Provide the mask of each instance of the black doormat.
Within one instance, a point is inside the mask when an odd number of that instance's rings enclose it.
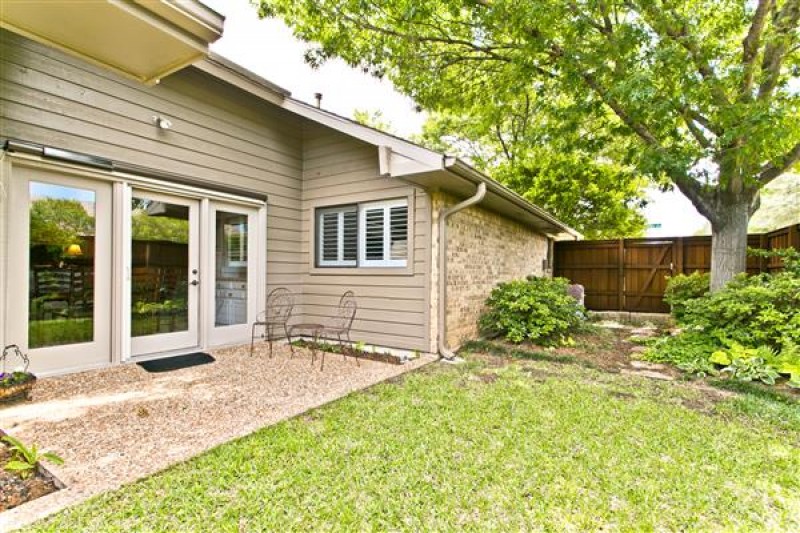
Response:
[[[194,353],[136,363],[148,372],[155,373],[171,371],[179,369],[211,363],[216,361],[211,355],[201,352]]]

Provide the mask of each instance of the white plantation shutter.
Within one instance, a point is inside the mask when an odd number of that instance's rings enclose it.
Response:
[[[408,254],[408,204],[406,199],[392,201],[365,204],[360,207],[360,250],[359,265],[366,267],[406,267]]]
[[[355,205],[321,210],[317,211],[317,235],[318,245],[317,260],[319,266],[356,266],[357,256],[357,209]]]

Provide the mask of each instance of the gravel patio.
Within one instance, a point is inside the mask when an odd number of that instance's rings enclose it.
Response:
[[[62,456],[66,463],[60,467],[48,467],[68,488],[0,514],[0,531],[18,527],[95,495],[149,475],[218,445],[372,385],[420,367],[435,360],[433,355],[424,355],[401,366],[362,359],[359,365],[352,359],[330,354],[326,358],[324,371],[319,371],[319,363],[311,368],[309,351],[301,349],[290,359],[288,346],[278,347],[272,360],[261,346],[251,358],[248,345],[211,352],[216,359],[214,363],[162,373],[149,373],[134,364],[41,380],[34,391],[32,401],[0,409],[0,427],[29,443],[35,443]]]

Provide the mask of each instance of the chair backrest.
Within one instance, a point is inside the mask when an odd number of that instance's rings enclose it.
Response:
[[[329,328],[334,330],[349,331],[352,325],[357,309],[357,305],[354,293],[348,290],[341,297],[335,315],[330,321]]]
[[[291,316],[294,306],[294,296],[287,288],[276,288],[271,291],[267,297],[266,310],[266,319],[271,322],[276,323],[286,323]]]

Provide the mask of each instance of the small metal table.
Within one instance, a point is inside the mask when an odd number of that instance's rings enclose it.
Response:
[[[294,337],[296,331],[311,333],[312,341],[310,348],[312,355],[311,363],[313,367],[317,357],[317,346],[321,335],[325,327],[323,324],[315,323],[299,323],[291,326],[289,330],[289,336]],[[321,371],[324,366],[324,353],[321,362]]]

